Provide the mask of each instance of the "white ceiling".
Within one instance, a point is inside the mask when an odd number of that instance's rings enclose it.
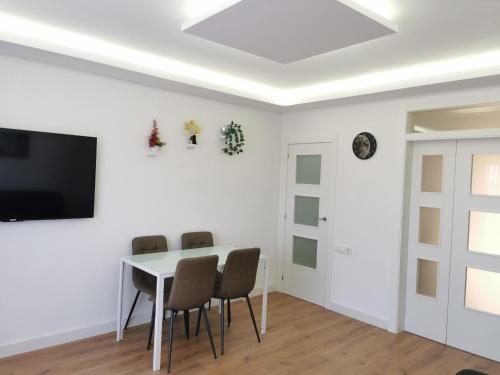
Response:
[[[181,32],[181,24],[220,4],[222,0],[102,0],[98,1],[78,0],[0,0],[0,40],[47,50],[176,81],[280,105],[290,105],[469,78],[500,74],[500,0],[354,0],[364,3],[399,26],[398,33],[285,65]],[[40,23],[94,38],[132,49],[135,55],[128,50],[119,56],[106,53],[106,45],[97,45],[94,52],[88,39],[80,43],[66,35],[51,43],[51,36],[61,36],[51,29],[50,33],[32,25],[1,17],[8,15]],[[136,61],[123,61],[125,55],[136,57],[139,50],[168,60],[154,60],[163,67],[141,64]],[[314,0],[304,0],[313,6]]]
[[[353,8],[356,2],[341,0],[315,0],[312,7],[310,1],[298,0],[239,0],[222,9],[216,8],[214,12],[182,24],[182,30],[190,34],[281,63],[288,63],[319,55],[363,42],[392,34],[398,30],[386,20],[362,7]]]

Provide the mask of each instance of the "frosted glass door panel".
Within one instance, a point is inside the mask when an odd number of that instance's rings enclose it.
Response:
[[[294,222],[296,224],[306,225],[311,226],[318,227],[319,207],[319,197],[295,196]]]
[[[472,309],[493,314],[500,316],[500,274],[495,272],[486,271],[473,268],[467,268],[466,295],[465,302],[465,306]]]
[[[292,262],[295,264],[315,269],[317,264],[317,240],[313,239],[305,238],[297,236],[293,236],[293,255]]]
[[[468,249],[471,251],[494,255],[500,256],[500,213],[473,211],[470,212],[469,227],[469,240]]]
[[[440,243],[440,208],[424,207],[420,207],[419,238],[419,243],[438,246]]]
[[[296,170],[296,184],[308,184],[319,185],[321,181],[321,155],[297,155]]]
[[[431,192],[440,193],[442,192],[443,172],[443,155],[423,155],[422,160],[421,192]]]
[[[418,259],[417,264],[417,288],[416,293],[422,295],[433,298],[437,297],[438,277],[438,263],[434,261],[423,259]]]
[[[472,162],[472,173],[471,194],[477,195],[500,196],[500,154],[480,154],[476,155],[473,155]]]

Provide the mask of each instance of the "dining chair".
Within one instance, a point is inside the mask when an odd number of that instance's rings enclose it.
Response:
[[[181,259],[177,264],[174,279],[171,290],[164,308],[170,312],[170,322],[168,342],[168,372],[170,374],[173,343],[174,322],[178,312],[196,308],[199,310],[199,316],[203,315],[206,328],[214,358],[217,358],[209,322],[204,305],[209,301],[213,293],[217,270],[218,258],[217,254],[208,256]]]
[[[182,234],[181,238],[181,242],[182,250],[210,247],[214,246],[213,237],[212,233],[207,231],[202,231],[200,232],[189,232]],[[209,302],[209,310],[211,307],[211,299]],[[189,312],[186,313],[189,315]]]
[[[257,271],[260,255],[260,248],[250,248],[245,249],[234,250],[229,253],[224,268],[223,273],[217,273],[216,282],[213,293],[213,297],[220,300],[220,323],[221,345],[221,355],[224,355],[224,301],[228,301],[228,327],[230,319],[230,299],[245,298],[247,303],[250,315],[257,338],[260,344],[260,338],[249,296],[250,292],[254,289],[255,285]],[[196,334],[198,336],[201,316],[199,312],[197,323]]]
[[[130,310],[124,329],[126,330],[141,292],[151,297],[156,292],[156,277],[136,268],[133,268],[132,273],[132,280],[137,292]],[[159,252],[168,251],[167,238],[162,235],[155,235],[151,236],[145,236],[137,237],[132,240],[132,254],[135,255]]]
[[[182,234],[181,238],[182,246],[182,250],[189,249],[210,247],[214,246],[213,237],[211,232],[189,232]]]

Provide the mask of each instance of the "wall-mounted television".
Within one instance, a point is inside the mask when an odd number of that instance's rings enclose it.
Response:
[[[96,156],[97,138],[91,137],[70,135],[0,128],[0,221],[13,221],[59,219],[90,218],[94,216]]]

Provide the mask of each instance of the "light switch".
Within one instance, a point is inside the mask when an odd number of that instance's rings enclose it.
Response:
[[[351,246],[343,245],[336,245],[335,248],[335,252],[347,255],[352,255],[352,248]]]

